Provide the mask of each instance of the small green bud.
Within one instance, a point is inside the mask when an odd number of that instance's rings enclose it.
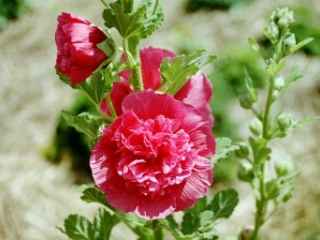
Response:
[[[283,28],[288,28],[294,21],[294,15],[293,11],[289,10],[289,8],[281,8],[276,10],[276,14],[278,19],[278,25]]]
[[[279,96],[280,95],[280,91],[278,89],[274,89],[274,91],[272,93],[272,100],[273,102],[276,101],[276,100]]]
[[[281,131],[286,131],[290,128],[292,127],[294,121],[293,120],[292,116],[288,114],[283,113],[278,116],[277,121],[278,126]]]
[[[249,148],[246,143],[239,143],[238,145],[239,149],[235,151],[236,156],[240,158],[244,158],[248,157],[249,153]]]
[[[247,160],[243,160],[245,161],[241,161],[238,170],[238,178],[243,181],[246,182],[250,182],[252,181],[254,177],[253,168],[252,163]]]
[[[248,227],[244,229],[243,229],[240,234],[239,239],[240,240],[249,240],[251,238],[253,231],[253,227]]]
[[[278,179],[274,179],[269,181],[266,183],[266,195],[267,199],[273,199],[277,198],[280,194],[281,188],[280,190],[280,185],[277,180]]]
[[[290,192],[286,193],[282,198],[282,201],[285,202],[289,201],[292,197],[293,196],[292,192]]]
[[[275,164],[275,170],[278,177],[281,177],[286,176],[293,172],[295,168],[293,162],[288,160],[284,161],[280,161]]]
[[[280,32],[278,26],[274,23],[276,22],[272,21],[265,27],[264,33],[267,38],[273,43],[277,42],[277,41],[279,37]]]
[[[249,127],[250,130],[252,134],[256,136],[260,136],[262,134],[263,128],[261,121],[257,119],[254,119],[251,123]]]
[[[280,77],[275,78],[274,83],[274,88],[277,90],[281,90],[285,85],[285,80],[282,76],[278,76]]]
[[[284,43],[285,47],[287,47],[289,49],[294,48],[296,45],[297,44],[295,34],[291,33],[285,38]]]

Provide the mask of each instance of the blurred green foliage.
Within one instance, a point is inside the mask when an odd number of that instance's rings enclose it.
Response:
[[[88,144],[88,140],[85,135],[80,133],[76,130],[66,124],[61,115],[57,118],[57,124],[53,134],[52,140],[48,147],[44,149],[44,154],[45,158],[52,162],[57,164],[64,160],[70,160],[72,169],[74,170],[76,174],[86,174],[90,173],[89,163],[90,151]],[[87,97],[82,95],[78,95],[71,106],[67,111],[74,114],[78,114],[82,112],[94,112],[95,109]]]
[[[238,6],[240,5],[249,3],[253,1],[254,0],[189,0],[187,1],[186,10],[189,12],[193,12],[202,9],[217,10],[215,9],[226,10],[232,8],[230,7]]]
[[[311,43],[306,45],[302,49],[306,54],[313,55],[320,55],[320,14],[318,14],[315,10],[310,7],[306,5],[301,5],[294,8],[293,8],[295,15],[296,21],[293,26],[292,30],[296,35],[297,41],[299,42],[308,37],[312,37],[315,39]]]
[[[215,126],[214,131],[217,136],[224,137],[228,137],[237,141],[238,136],[237,134],[239,126],[242,126],[238,122],[237,116],[230,116],[230,109],[237,100],[236,98],[237,94],[236,89],[240,89],[244,85],[245,71],[247,71],[251,77],[255,88],[262,88],[266,80],[261,59],[259,57],[254,51],[246,48],[241,48],[239,49],[231,49],[220,55],[227,56],[221,58],[216,62],[211,74],[210,73],[210,78],[212,81],[214,89],[214,97],[212,103],[212,107],[215,118]],[[237,161],[234,159],[226,159],[218,163],[215,168],[215,177],[216,181],[228,181],[236,178],[237,174]]]
[[[0,0],[0,29],[4,27],[6,25],[9,20],[14,20],[18,18],[21,14],[23,11],[25,7],[25,1],[23,0]]]

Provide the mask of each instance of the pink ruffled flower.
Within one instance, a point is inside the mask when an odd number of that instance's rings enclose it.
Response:
[[[211,163],[207,158],[215,153],[215,141],[211,131],[212,124],[209,118],[192,105],[207,100],[206,96],[194,98],[189,95],[194,92],[192,80],[182,91],[179,96],[189,104],[165,94],[159,94],[150,90],[128,94],[121,103],[121,115],[110,126],[105,128],[101,137],[92,151],[90,164],[96,185],[104,192],[110,205],[125,212],[134,212],[143,218],[150,219],[163,218],[170,214],[190,207],[199,199],[205,196],[212,182],[212,170]]]
[[[55,37],[57,48],[57,52],[56,67],[57,71],[65,76],[69,79],[71,85],[78,85],[87,79],[107,57],[104,52],[97,47],[97,44],[103,42],[106,38],[105,34],[97,27],[93,25],[87,20],[73,15],[69,13],[62,13],[58,18],[58,24]]]
[[[205,74],[199,74],[192,77],[186,83],[176,94],[175,98],[183,102],[192,106],[198,110],[204,118],[208,119],[213,126],[213,119],[210,104],[209,102],[212,96],[212,86]],[[175,53],[171,51],[158,48],[149,47],[141,50],[140,53],[142,76],[145,89],[157,90],[161,85],[161,77],[160,68],[162,61],[166,58],[175,58]],[[132,90],[129,84],[130,71],[124,71],[120,73],[120,82],[114,84],[111,94],[111,99],[116,110],[117,115],[121,115],[121,104],[123,100]],[[108,114],[111,114],[105,102],[102,102],[102,111]]]

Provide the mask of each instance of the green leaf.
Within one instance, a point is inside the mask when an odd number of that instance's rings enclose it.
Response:
[[[99,105],[100,103],[104,98],[107,92],[111,90],[112,84],[115,81],[119,79],[114,76],[114,75],[112,71],[112,65],[104,69],[97,70],[97,72],[93,73],[93,75],[83,83],[80,87],[96,105]]]
[[[122,1],[124,0],[120,0],[110,3],[104,11],[103,15],[105,22],[106,27],[111,28],[116,28],[123,38],[130,38],[136,36],[140,38],[145,38],[149,36],[156,30],[160,27],[164,19],[164,15],[162,9],[159,5],[154,6],[153,1],[148,0],[140,2],[137,6],[134,6],[134,1],[130,0]]]
[[[178,56],[172,59],[165,59],[161,65],[161,73],[163,85],[162,90],[171,94],[175,94],[185,83],[189,78],[197,73],[201,68],[207,64],[212,62],[216,57],[207,54],[205,50],[198,50],[190,54]]]
[[[110,213],[103,209],[99,209],[97,214],[93,221],[93,225],[95,230],[95,240],[106,240],[110,239],[110,237],[112,229],[119,221],[115,216],[110,214]]]
[[[100,127],[103,123],[103,119],[100,117],[87,113],[82,113],[78,115],[74,115],[68,112],[64,111],[63,110],[62,115],[63,119],[65,120],[67,124],[74,128],[78,131],[88,136],[90,140],[90,142],[94,142],[96,139],[98,135],[98,131]]]
[[[153,6],[152,1],[148,1],[147,6],[148,12],[148,16],[145,21],[142,31],[141,36],[142,38],[146,38],[149,36],[158,29],[159,29],[162,24],[164,20],[164,13],[162,8],[159,3],[154,9]]]
[[[245,69],[244,74],[244,84],[241,84],[241,87],[234,90],[236,91],[240,101],[240,105],[244,108],[247,109],[251,109],[252,105],[257,101],[257,98],[256,89],[254,88],[253,81],[247,69]]]
[[[102,206],[107,206],[107,205],[104,193],[99,190],[98,188],[94,187],[87,187],[82,193],[81,200],[88,203],[96,203],[104,205]]]
[[[217,138],[216,142],[217,146],[217,153],[216,153],[214,158],[214,162],[217,162],[223,159],[229,158],[228,157],[232,154],[234,153],[241,148],[240,147],[239,145],[232,144],[232,140],[228,138],[222,137],[224,138]]]
[[[221,218],[226,218],[230,217],[233,211],[237,205],[239,200],[239,197],[237,192],[233,189],[229,189],[217,193],[207,208],[213,211],[214,217],[213,216],[214,221]]]
[[[65,218],[63,233],[67,235],[70,239],[75,240],[109,240],[111,233],[112,229],[115,225],[119,223],[119,220],[116,215],[110,213],[104,209],[100,208],[95,217],[91,223],[87,218],[79,215],[70,215],[66,220]]]
[[[201,212],[205,211],[207,207],[207,199],[205,198],[203,198],[199,200],[195,206],[184,213],[182,224],[181,223],[182,228],[182,232],[185,234],[191,234],[196,231],[197,231],[200,226],[200,216]]]
[[[64,225],[64,231],[63,231],[70,239],[75,240],[94,240],[94,230],[93,226],[88,219],[82,216],[78,215],[71,215],[65,220]]]

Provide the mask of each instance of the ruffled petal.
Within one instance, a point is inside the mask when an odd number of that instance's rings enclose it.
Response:
[[[210,100],[212,96],[212,86],[206,75],[202,74],[199,74],[194,76],[179,90],[175,96],[176,99],[183,101],[183,102],[191,105],[197,109],[205,119],[209,120],[212,125],[213,123],[213,117],[210,106]]]
[[[163,49],[157,48],[148,47],[141,50],[140,52],[141,64],[143,80],[145,89],[153,89],[155,90],[159,88],[161,83],[161,78],[160,67],[162,62],[164,58],[171,58],[175,57],[175,53],[171,51]]]
[[[203,197],[207,194],[209,188],[213,182],[213,175],[210,161],[206,159],[202,158],[196,160],[197,162],[193,172],[191,176],[187,180],[176,203],[177,203],[176,209],[177,211],[185,209],[190,207],[196,203],[196,201]]]

